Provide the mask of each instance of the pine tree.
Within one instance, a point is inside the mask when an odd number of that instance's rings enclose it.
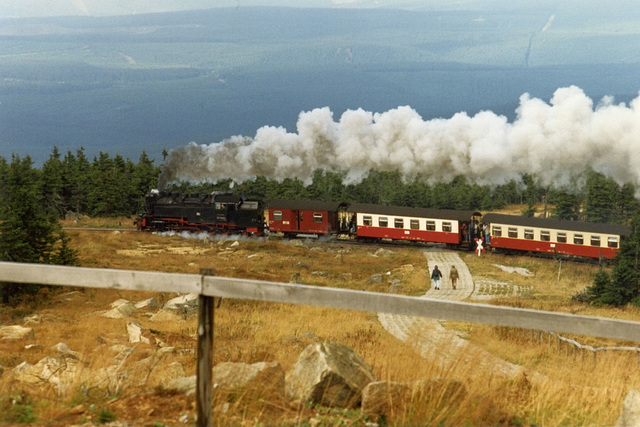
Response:
[[[70,249],[58,222],[56,213],[46,209],[46,204],[43,197],[41,173],[32,167],[33,163],[30,157],[21,158],[14,156],[6,174],[4,189],[2,220],[0,224],[0,260],[5,261],[33,263],[56,263],[75,264],[75,253]],[[4,303],[20,298],[24,293],[38,292],[39,286],[18,284],[0,283],[0,295]],[[57,245],[58,240],[63,237],[61,244]]]
[[[88,194],[90,189],[89,174],[90,164],[82,147],[76,151],[75,157],[69,150],[66,154],[63,163],[63,193],[66,205],[68,209],[77,213],[88,213]]]
[[[552,218],[564,220],[577,220],[579,215],[579,201],[577,196],[564,190],[561,190],[554,194],[552,201],[555,205],[555,207],[552,211]]]
[[[138,163],[135,166],[132,176],[132,193],[131,198],[137,202],[133,202],[133,208],[136,212],[141,210],[143,201],[143,196],[157,186],[159,172],[159,168],[154,166],[154,161],[149,158],[144,150],[140,155]]]
[[[593,285],[587,288],[587,293],[588,299],[596,305],[600,305],[604,304],[601,298],[605,293],[611,286],[611,277],[609,273],[601,269],[596,274],[594,277],[594,281]]]
[[[614,267],[611,275],[605,272],[599,272],[594,279],[594,284],[587,289],[590,300],[597,305],[605,305],[622,306],[632,302],[640,306],[640,232],[640,217],[635,217],[632,227],[633,231],[629,237],[621,242],[620,248],[618,253],[614,259]]]
[[[8,261],[33,262],[49,262],[49,258],[56,240],[54,234],[57,222],[55,218],[43,208],[40,175],[39,171],[32,168],[32,161],[30,157],[22,159],[14,155],[7,177],[4,220],[0,226],[0,232],[2,236],[0,243],[0,259]]]
[[[45,205],[45,209],[53,211],[57,213],[61,218],[67,210],[64,202],[63,193],[63,165],[60,159],[61,155],[55,145],[49,159],[42,165],[42,179],[43,183],[42,190]]]
[[[7,189],[6,191],[8,173],[9,169],[9,166],[5,158],[0,157],[0,200],[5,200],[7,196]],[[3,218],[5,205],[4,203],[0,203],[0,218]]]
[[[587,181],[587,192],[584,207],[584,213],[586,221],[597,222],[611,222],[615,216],[616,197],[618,193],[618,186],[613,180],[593,171],[589,171]]]

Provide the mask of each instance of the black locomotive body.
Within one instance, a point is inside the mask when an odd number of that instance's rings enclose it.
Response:
[[[241,196],[225,193],[194,193],[188,194],[153,190],[145,196],[145,210],[136,221],[137,229],[149,231],[176,231],[207,232],[213,234],[235,234],[262,235],[264,231],[263,207],[261,202],[257,200],[249,200]]]

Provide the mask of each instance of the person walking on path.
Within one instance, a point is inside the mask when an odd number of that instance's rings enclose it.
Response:
[[[435,267],[432,272],[431,277],[434,283],[435,289],[438,290],[440,289],[440,280],[443,276],[437,265],[435,265]]]
[[[459,274],[455,266],[452,265],[450,272],[450,278],[453,290],[454,289],[455,291],[456,287],[457,279],[459,278]]]

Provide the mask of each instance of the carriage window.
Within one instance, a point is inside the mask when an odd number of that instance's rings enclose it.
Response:
[[[443,222],[442,225],[442,231],[445,232],[451,232],[452,230],[452,226],[451,222]]]
[[[533,229],[525,229],[524,232],[524,238],[528,240],[533,240],[534,238],[534,233]]]
[[[495,237],[501,237],[502,235],[501,227],[499,226],[493,226],[492,229],[492,235]]]
[[[560,243],[565,243],[567,242],[567,238],[566,233],[560,233],[560,231],[557,235],[557,242]]]
[[[596,236],[592,235],[590,241],[591,246],[600,246],[600,236]]]
[[[508,230],[508,237],[511,238],[518,238],[518,232],[517,228],[513,227],[509,227]]]
[[[380,217],[378,220],[378,226],[381,227],[387,227],[388,225],[388,221],[387,217]]]
[[[363,216],[363,225],[367,226],[371,226],[372,224],[372,217],[370,216]]]
[[[435,221],[433,221],[427,220],[426,225],[427,232],[428,231],[434,231],[436,230],[436,226]]]
[[[544,230],[540,232],[540,240],[542,241],[549,242],[550,240],[550,232]]]
[[[403,219],[401,218],[395,218],[394,221],[394,227],[397,228],[402,228],[404,227],[403,223]]]
[[[282,221],[282,211],[278,210],[274,210],[276,211],[273,211],[273,220],[276,221]]]
[[[413,230],[419,230],[419,220],[415,219],[411,219],[410,222],[410,228]]]
[[[574,236],[573,243],[578,245],[582,245],[584,243],[584,239],[582,234],[575,234]]]
[[[617,248],[618,246],[618,238],[616,237],[609,237],[608,240],[608,247],[611,248]]]
[[[316,223],[322,223],[323,221],[323,214],[318,212],[314,212],[313,217],[313,222]]]

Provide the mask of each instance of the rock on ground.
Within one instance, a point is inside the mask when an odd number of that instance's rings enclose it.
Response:
[[[286,387],[286,394],[289,399],[299,404],[307,403],[318,404],[329,407],[353,408],[360,404],[362,391],[365,386],[376,379],[370,366],[355,352],[343,344],[332,342],[323,342],[309,345],[300,355],[292,372],[288,375]]]

